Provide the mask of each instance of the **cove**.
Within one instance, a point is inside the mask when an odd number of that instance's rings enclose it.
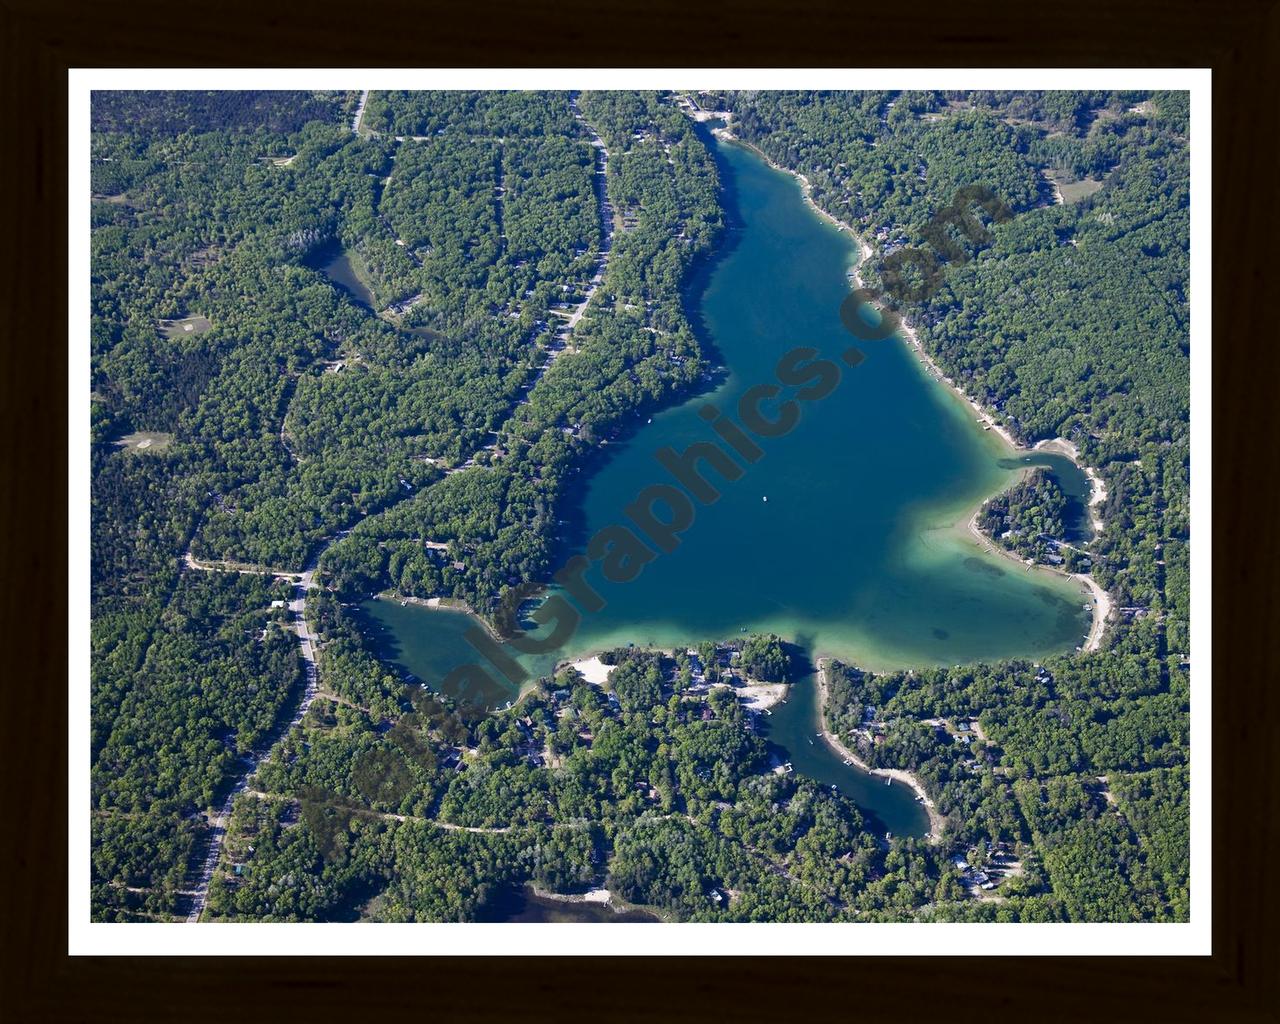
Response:
[[[659,555],[632,583],[609,584],[595,566],[586,576],[607,602],[602,611],[586,614],[570,645],[549,659],[525,659],[535,674],[579,654],[630,644],[666,648],[757,631],[775,632],[816,658],[829,655],[874,671],[1071,651],[1089,631],[1084,589],[1075,582],[984,551],[967,532],[967,519],[983,500],[1011,485],[1029,465],[1043,465],[1087,491],[1082,474],[1062,456],[1016,451],[976,423],[969,405],[930,377],[901,339],[859,344],[867,358],[844,373],[832,395],[804,406],[800,425],[785,437],[760,441],[767,454],[734,483],[709,476],[723,495],[717,503],[701,507],[675,553]],[[698,411],[708,403],[729,412],[747,388],[772,381],[779,356],[798,345],[812,347],[833,361],[854,342],[838,316],[857,254],[851,239],[807,208],[795,177],[773,169],[744,147],[718,141],[714,144],[735,224],[693,310],[726,372],[716,390],[654,416],[627,441],[608,446],[609,457],[584,484],[564,555],[583,550],[585,540],[606,524],[625,521],[623,510],[647,485],[672,481],[653,453],[716,438]],[[905,786],[884,784],[845,765],[816,738],[816,686],[800,683],[769,735],[807,775],[836,784],[896,833],[922,835],[926,817]],[[365,609],[393,634],[403,664],[430,685],[438,685],[442,671],[478,660],[462,639],[456,615],[376,600]]]
[[[303,261],[303,265],[319,271],[357,303],[373,311],[375,302],[373,293],[358,271],[354,261],[359,259],[342,248],[341,244],[335,241],[320,247]]]

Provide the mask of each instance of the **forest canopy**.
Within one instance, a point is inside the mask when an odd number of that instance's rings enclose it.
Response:
[[[695,392],[716,367],[682,294],[692,272],[726,237],[726,197],[707,135],[670,92],[371,92],[357,126],[358,92],[97,92],[91,109],[92,903],[95,920],[162,921],[185,917],[210,850],[214,869],[205,917],[231,921],[478,921],[526,884],[573,895],[598,886],[677,921],[1175,921],[1189,916],[1189,113],[1185,94],[1102,92],[732,92],[697,95],[702,109],[729,111],[731,132],[811,182],[813,201],[872,245],[867,282],[883,289],[896,252],[928,248],[940,266],[938,288],[912,299],[889,296],[935,361],[1019,440],[1068,439],[1105,483],[1101,534],[1086,542],[1065,537],[1066,498],[1048,474],[1034,473],[981,509],[977,524],[1016,555],[1092,576],[1116,605],[1102,650],[1051,659],[879,673],[826,661],[824,724],[869,766],[912,771],[946,823],[938,842],[889,837],[841,793],[785,770],[741,684],[796,682],[800,664],[786,638],[764,633],[681,651],[613,651],[608,684],[595,686],[569,667],[536,682],[516,705],[488,714],[434,692],[380,656],[354,606],[374,593],[463,603],[485,617],[522,586],[546,581],[579,472],[626,424]],[[989,188],[1010,215],[966,209],[982,231],[939,234],[930,227],[965,188]],[[293,725],[309,676],[298,635],[318,637],[317,696]],[[225,801],[232,807],[221,847],[214,824]]]

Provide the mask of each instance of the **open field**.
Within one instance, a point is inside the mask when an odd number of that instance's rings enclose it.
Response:
[[[1071,180],[1071,176],[1068,172],[1058,169],[1049,169],[1044,172],[1045,176],[1052,186],[1059,204],[1071,205],[1084,199],[1093,194],[1102,188],[1103,182],[1088,178],[1077,180]]]
[[[158,320],[158,327],[162,335],[167,338],[173,338],[188,335],[196,335],[204,333],[211,329],[212,324],[205,316],[195,315],[184,319],[174,320]]]
[[[169,447],[173,441],[173,435],[168,433],[140,431],[125,436],[113,442],[119,447],[136,452],[160,452]]]

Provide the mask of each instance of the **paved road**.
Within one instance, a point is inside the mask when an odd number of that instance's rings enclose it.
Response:
[[[361,124],[365,111],[370,91],[366,89],[362,91],[361,99],[352,123],[352,132],[358,135],[360,131]]]

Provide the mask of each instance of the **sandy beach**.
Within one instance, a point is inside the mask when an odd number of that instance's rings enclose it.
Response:
[[[1089,652],[1098,650],[1105,632],[1107,621],[1112,609],[1112,600],[1105,590],[1089,575],[1084,573],[1068,573],[1056,566],[1034,563],[1028,565],[1027,561],[1016,553],[997,545],[978,528],[976,521],[980,508],[969,517],[967,528],[972,537],[988,552],[1010,560],[1025,569],[1048,572],[1078,581],[1087,587],[1092,597],[1093,618],[1089,633],[1082,646],[1082,650]]]
[[[744,707],[756,711],[761,711],[774,706],[787,697],[788,685],[784,683],[770,683],[747,680],[744,686],[734,688]]]
[[[627,901],[617,894],[605,888],[596,888],[581,894],[562,894],[551,891],[536,883],[530,883],[529,890],[534,896],[544,900],[567,904],[583,904],[599,906],[620,914],[638,911],[668,923],[674,923],[676,919],[671,912],[658,907],[634,904]]]
[[[614,904],[615,897],[608,889],[600,888],[590,890],[582,894],[562,894],[553,892],[534,884],[531,889],[535,896],[543,899],[557,902],[594,904],[603,906]],[[622,910],[622,905],[614,908]]]
[[[788,684],[763,682],[747,679],[744,686],[732,686],[728,682],[712,684],[716,687],[730,688],[748,709],[762,711],[775,705],[787,696]],[[586,682],[601,687],[606,685],[614,666],[602,663],[599,654],[568,662],[568,666],[578,671]],[[672,651],[663,651],[667,656],[671,656]]]
[[[1081,461],[1078,449],[1075,444],[1067,439],[1061,437],[1039,441],[1034,446],[1034,450],[1053,452],[1064,455],[1077,465],[1085,474],[1090,483],[1090,494],[1088,505],[1092,528],[1096,534],[1101,532],[1103,524],[1099,507],[1106,500],[1107,494],[1105,482],[1095,468],[1086,465]]]
[[[481,623],[490,635],[497,639],[499,638],[491,623],[481,616],[466,602],[458,598],[437,596],[426,598],[402,594],[393,590],[387,590],[377,594],[376,599],[390,601],[432,609],[467,614]]]
[[[1080,581],[1088,587],[1093,597],[1093,623],[1089,634],[1083,647],[1084,651],[1091,652],[1099,649],[1112,608],[1112,601],[1109,595],[1091,576],[1082,573],[1070,574],[1070,578]]]
[[[610,674],[615,666],[603,664],[598,654],[590,657],[571,662],[569,666],[579,672],[588,683],[599,686],[604,686],[607,682]]]
[[[829,746],[845,759],[872,775],[888,778],[908,786],[920,797],[929,817],[930,829],[927,837],[931,843],[939,842],[945,829],[945,820],[920,781],[909,771],[891,768],[872,768],[861,758],[847,747],[828,727],[825,711],[828,699],[827,659],[819,659],[818,679],[819,689],[821,734]]]

